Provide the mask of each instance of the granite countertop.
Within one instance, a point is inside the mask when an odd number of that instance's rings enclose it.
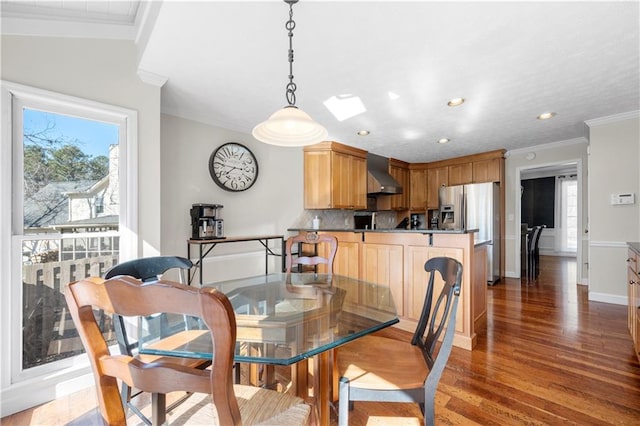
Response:
[[[492,240],[477,240],[474,242],[474,246],[477,247],[479,247],[484,245],[488,245],[492,243]]]
[[[628,246],[633,250],[639,255],[640,255],[640,242],[627,242]]]
[[[424,234],[465,234],[478,232],[478,229],[462,230],[436,230],[424,228],[420,229],[381,229],[369,230],[349,228],[351,229],[325,228],[316,229],[308,228],[289,228],[288,231],[324,232],[343,232],[366,233],[402,233],[417,234],[415,233]]]

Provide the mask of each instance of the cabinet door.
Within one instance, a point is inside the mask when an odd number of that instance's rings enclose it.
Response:
[[[637,290],[639,285],[637,271],[637,258],[635,252],[629,248],[628,253],[627,266],[627,284],[628,306],[628,327],[634,341],[635,343],[636,335],[636,302]]]
[[[472,183],[473,173],[473,163],[470,162],[468,163],[453,165],[448,167],[448,185],[460,185]]]
[[[409,208],[412,210],[418,210],[425,211],[427,206],[427,173],[426,169],[409,170]]]
[[[331,159],[330,152],[304,152],[304,209],[324,209],[331,208],[332,201],[331,172]]]
[[[353,242],[340,241],[338,246],[334,263],[333,272],[338,275],[348,276],[349,278],[359,279],[359,243]]]
[[[404,193],[390,196],[391,206],[390,206],[392,210],[405,210],[409,208],[408,200],[409,186],[409,173],[408,169],[402,167],[394,166],[390,166],[389,169],[390,175],[401,185]]]
[[[332,152],[332,208],[349,209],[362,209],[366,208],[366,179],[367,175],[365,159],[338,152]]]
[[[370,288],[363,288],[362,299],[365,304],[397,312],[399,317],[404,315],[403,298],[403,271],[404,267],[403,256],[403,245],[373,244],[364,243],[362,246],[362,280],[380,285],[374,289]]]
[[[473,162],[473,183],[496,182],[500,182],[500,170],[501,158],[494,158],[494,159],[478,161]]]
[[[352,207],[350,182],[351,174],[351,156],[342,153],[332,152],[332,181],[331,185],[332,195],[332,208],[348,208]]]
[[[634,271],[629,267],[627,269],[627,285],[628,307],[628,328],[633,338],[635,338],[634,330],[635,324],[635,317],[636,315],[634,303],[635,289],[637,287],[636,280],[636,275]]]
[[[408,269],[405,284],[407,297],[405,314],[409,319],[418,320],[422,311],[423,306],[429,279],[429,274],[424,269],[425,262],[434,257],[445,256],[457,259],[461,262],[463,261],[463,249],[459,248],[433,248],[422,246],[408,246],[407,251]],[[456,321],[456,331],[464,334],[464,315],[460,315],[465,308],[460,304]],[[442,278],[437,273],[434,284],[434,294],[438,295],[442,288],[443,284]]]
[[[445,186],[449,185],[448,178],[448,167],[442,167],[440,168],[428,169],[427,178],[428,187],[427,196],[427,209],[439,209],[439,188],[444,185]]]
[[[342,183],[351,189],[350,200],[351,208],[356,209],[366,209],[367,205],[367,168],[366,159],[357,157],[351,157],[350,166],[350,180]]]

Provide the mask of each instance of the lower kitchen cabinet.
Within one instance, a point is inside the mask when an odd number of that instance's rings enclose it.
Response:
[[[407,302],[406,317],[411,320],[418,321],[421,313],[428,284],[429,275],[424,268],[425,262],[432,258],[444,256],[453,258],[463,263],[463,249],[459,248],[435,248],[423,246],[408,246],[407,250],[408,268],[406,280],[405,279]],[[463,315],[458,315],[456,319],[456,331],[460,333],[464,332]],[[434,290],[435,294],[439,294],[443,285],[443,279],[437,274],[435,280],[435,286]],[[463,308],[459,305],[459,309]]]
[[[369,282],[375,283],[385,287],[379,288],[377,294],[367,292],[368,299],[364,301],[368,305],[376,305],[383,309],[386,307],[393,311],[395,309],[398,316],[404,316],[403,295],[403,245],[376,244],[362,243],[362,279]]]
[[[474,233],[442,233],[430,234],[399,232],[328,232],[338,237],[338,249],[334,265],[334,273],[342,275],[346,275],[382,285],[383,289],[374,295],[368,295],[367,303],[374,303],[394,307],[400,319],[397,327],[410,332],[414,332],[420,313],[429,276],[424,269],[425,262],[432,257],[443,256],[455,258],[463,264],[463,280],[456,321],[456,332],[453,345],[471,351],[477,340],[477,330],[486,326],[487,285],[486,274],[486,247],[474,246]],[[364,293],[361,293],[353,303],[363,302]],[[435,283],[443,285],[439,277]]]
[[[640,259],[640,253],[631,248],[628,251],[627,285],[628,307],[628,327],[633,341],[634,351],[639,361],[640,359],[640,271],[638,263]]]
[[[339,243],[334,262],[334,273],[340,275],[349,276],[347,277],[358,279],[360,275],[359,261],[360,255],[360,243],[358,242],[340,241]]]

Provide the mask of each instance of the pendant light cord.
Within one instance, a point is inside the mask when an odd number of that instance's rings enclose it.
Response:
[[[289,65],[289,82],[286,86],[286,98],[289,106],[295,107],[296,99],[295,92],[297,88],[296,84],[293,81],[294,77],[293,72],[293,68],[294,54],[292,42],[293,36],[293,31],[295,27],[295,22],[293,19],[293,2],[287,2],[290,8],[289,13],[289,20],[286,22],[285,27],[288,31],[289,43],[288,57]]]

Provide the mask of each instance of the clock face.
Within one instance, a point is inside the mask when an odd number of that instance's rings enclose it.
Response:
[[[241,144],[232,142],[224,144],[216,149],[210,156],[209,165],[209,169],[211,176],[215,183],[223,189],[236,192],[249,189],[256,181],[258,174],[258,164],[254,155],[248,148]]]

